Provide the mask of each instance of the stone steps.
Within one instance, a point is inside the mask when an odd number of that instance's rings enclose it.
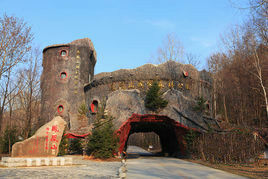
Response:
[[[72,158],[70,157],[43,157],[27,158],[23,158],[7,157],[3,157],[1,162],[0,164],[7,167],[29,167],[48,166],[59,166],[72,165]]]

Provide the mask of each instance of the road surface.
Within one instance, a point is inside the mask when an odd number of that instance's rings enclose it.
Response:
[[[246,177],[243,177],[225,172],[223,171],[211,168],[198,164],[189,162],[179,159],[175,158],[161,157],[156,157],[150,156],[150,153],[140,148],[134,146],[130,146],[127,151],[131,156],[135,156],[127,159],[127,178],[132,179],[178,179],[183,178],[183,179],[187,178],[210,179],[243,179]],[[139,154],[142,156],[140,158]],[[142,155],[147,155],[146,157]]]
[[[174,158],[158,157],[142,157],[134,159],[127,159],[127,167],[128,171],[127,174],[127,178],[132,179],[138,179],[136,178],[145,179],[169,179],[190,178],[195,178],[202,179],[200,178],[217,179],[241,179],[245,177],[243,177],[232,174],[219,170],[211,168],[201,165]]]

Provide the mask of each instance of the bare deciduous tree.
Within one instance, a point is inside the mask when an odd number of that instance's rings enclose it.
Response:
[[[265,121],[268,117],[267,108],[268,110],[267,99],[267,88],[268,82],[267,75],[265,76],[263,72],[265,69],[265,61],[267,64],[267,47],[254,26],[250,18],[249,22],[240,27],[236,27],[224,36],[223,43],[225,46],[224,56],[220,55],[216,55],[211,56],[208,62],[211,72],[214,73],[214,116],[217,113],[223,113],[227,119],[227,113],[230,120],[238,124],[248,125],[253,123],[254,121],[258,121],[260,127],[262,127]],[[265,107],[265,111],[263,107],[263,103]],[[266,114],[264,116],[264,110]]]
[[[157,63],[161,64],[162,63],[166,63],[166,67],[169,74],[169,78],[170,78],[173,80],[175,80],[177,75],[177,71],[174,62],[178,62],[183,63],[184,52],[184,48],[182,44],[175,34],[168,34],[164,40],[163,41],[162,47],[158,48],[157,55],[157,60],[156,58]]]
[[[158,49],[158,53],[157,60],[159,63],[163,63],[169,61],[174,61],[182,63],[185,61],[183,61],[184,53],[184,48],[182,44],[178,38],[177,38],[175,34],[168,34],[164,40],[163,42],[163,46]]]
[[[31,27],[28,27],[26,23],[21,19],[16,18],[16,17],[4,15],[3,18],[0,18],[0,61],[1,64],[0,69],[0,81],[3,74],[4,75],[10,69],[17,65],[19,63],[24,61],[25,60],[25,56],[31,49],[31,43],[33,39],[33,36],[31,32]]]
[[[268,0],[249,0],[250,7],[251,13],[251,19],[253,26],[254,31],[258,34],[259,38],[262,42],[263,44],[268,45],[268,6]]]
[[[200,59],[199,61],[198,56],[192,53],[186,53],[186,62],[184,63],[189,64],[190,64],[194,66],[195,68],[199,69],[201,64]]]
[[[158,48],[157,53],[156,62],[160,64],[160,63],[164,63],[167,62],[168,70],[171,72],[175,70],[173,66],[175,64],[172,62],[178,62],[184,64],[190,64],[197,68],[199,68],[200,64],[200,62],[197,56],[191,53],[185,53],[184,47],[182,43],[179,39],[174,33],[169,33],[171,34],[167,34],[166,38],[163,41],[162,47]],[[174,76],[174,73],[173,75],[170,76]]]
[[[265,85],[264,80],[265,76],[263,74],[264,63],[262,63],[263,61],[268,60],[267,54],[268,56],[267,50],[268,52],[268,47],[263,45],[264,51],[262,52],[266,54],[261,57],[266,58],[264,59],[260,59],[259,53],[257,51],[258,46],[254,37],[252,33],[252,35],[247,38],[249,38],[251,50],[253,55],[251,56],[252,60],[252,63],[255,69],[254,71],[249,71],[252,75],[256,77],[259,82],[259,84],[262,90],[262,94],[264,99],[266,110],[267,120],[268,118],[268,99],[267,88]]]
[[[24,88],[20,90],[19,96],[18,94],[20,104],[20,108],[22,108],[25,113],[24,128],[24,137],[26,138],[30,136],[32,131],[31,132],[33,125],[31,125],[35,122],[37,122],[37,118],[39,117],[40,105],[40,60],[41,62],[40,55],[40,50],[35,50],[35,51],[31,53],[29,62],[28,67],[21,72],[21,77]]]
[[[13,16],[7,16],[5,13],[1,19],[0,17],[0,82],[1,88],[0,88],[2,95],[0,99],[1,106],[0,107],[0,132],[1,130],[3,115],[5,109],[8,102],[8,95],[12,93],[15,88],[9,92],[9,87],[12,80],[11,80],[14,68],[20,63],[25,61],[27,53],[31,50],[31,43],[33,38],[33,34],[31,33],[31,29],[23,20]]]
[[[217,113],[217,103],[218,97],[216,96],[220,96],[223,98],[224,114],[225,118],[227,121],[228,122],[227,110],[226,103],[226,96],[224,87],[223,74],[222,74],[225,67],[228,63],[227,56],[224,54],[220,53],[216,53],[216,54],[211,55],[209,59],[208,60],[208,66],[209,70],[213,75],[213,101],[214,117],[216,117]]]

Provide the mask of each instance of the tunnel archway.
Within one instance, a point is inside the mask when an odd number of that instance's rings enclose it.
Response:
[[[169,156],[185,157],[187,153],[186,148],[186,143],[184,139],[184,135],[191,129],[197,131],[197,129],[187,127],[176,121],[166,116],[153,114],[144,114],[146,115],[133,114],[127,121],[122,124],[117,132],[119,139],[119,150],[120,154],[123,150],[126,150],[127,144],[128,139],[131,134],[138,132],[155,132],[159,136],[163,154],[164,153],[168,153]]]

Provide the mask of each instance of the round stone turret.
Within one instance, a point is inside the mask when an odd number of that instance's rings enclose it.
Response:
[[[42,92],[41,105],[41,117],[39,121],[39,126],[40,126],[53,119],[54,116],[62,116],[68,124],[69,129],[76,130],[81,127],[82,123],[78,117],[78,108],[85,102],[84,91],[84,85],[90,82],[94,75],[94,67],[96,63],[96,52],[90,39],[87,38],[83,39],[79,39],[67,44],[52,45],[43,49],[43,72],[41,78],[41,88]]]

